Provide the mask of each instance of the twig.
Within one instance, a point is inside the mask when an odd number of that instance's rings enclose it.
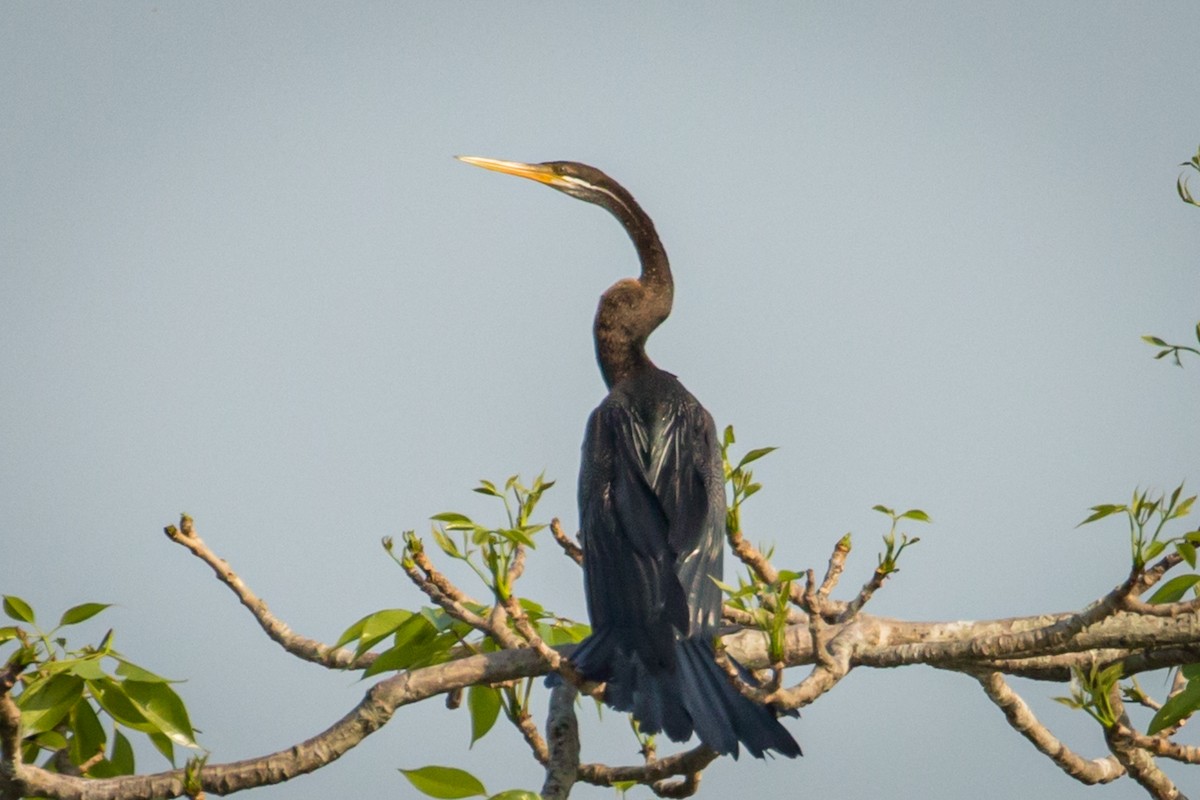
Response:
[[[777,584],[779,573],[764,555],[747,541],[741,531],[727,529],[727,539],[734,553],[760,580],[769,585]],[[789,596],[790,601],[803,609],[803,598],[802,589],[793,582]]]
[[[706,746],[700,745],[693,749],[639,766],[611,767],[600,764],[581,764],[578,771],[579,779],[595,785],[610,786],[615,783],[629,781],[651,785],[670,777],[700,772],[719,756]]]
[[[692,796],[698,791],[701,778],[702,770],[688,773],[677,780],[665,780],[656,782],[651,785],[652,791],[658,796],[664,798],[683,798]]]
[[[1133,746],[1149,751],[1159,756],[1184,763],[1193,764],[1200,764],[1200,747],[1179,744],[1162,735],[1150,736],[1143,734],[1125,725],[1121,733],[1128,738]]]
[[[523,644],[504,623],[503,617],[498,618],[499,605],[494,608],[491,619],[485,619],[468,608],[467,604],[477,605],[432,565],[422,548],[410,547],[405,558],[399,559],[402,568],[415,585],[431,599],[453,617],[478,630],[493,637],[500,646],[506,649],[521,648]]]
[[[579,545],[570,539],[565,533],[558,518],[553,518],[550,524],[550,528],[552,535],[555,540],[562,548],[567,556],[573,560],[577,565],[582,565],[583,559],[583,552]]]
[[[858,593],[841,614],[839,621],[846,621],[855,617],[870,600],[873,596],[884,584],[890,573],[881,568],[877,568],[872,574],[871,578],[863,585]]]
[[[550,761],[550,752],[547,742],[543,739],[537,726],[529,713],[525,708],[521,708],[512,720],[529,746],[536,761],[545,767]]]
[[[836,545],[828,563],[827,570],[821,585],[817,592],[818,597],[822,600],[827,599],[836,586],[844,568],[845,561],[850,551],[850,539],[848,533]]]
[[[1187,614],[1193,614],[1200,610],[1200,597],[1186,601],[1174,603],[1154,604],[1143,601],[1136,597],[1131,597],[1126,599],[1123,605],[1124,610],[1141,615],[1175,617]]]
[[[182,546],[210,566],[218,579],[230,589],[250,612],[266,634],[286,651],[299,658],[331,669],[348,670],[364,668],[375,660],[375,653],[366,653],[356,658],[352,649],[334,648],[316,640],[298,635],[287,625],[270,612],[266,603],[251,590],[223,559],[219,558],[195,532],[192,518],[182,514],[179,527],[172,525],[165,527],[164,532],[171,541]]]

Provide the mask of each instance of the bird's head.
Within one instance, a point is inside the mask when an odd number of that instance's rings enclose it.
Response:
[[[463,162],[494,171],[526,178],[541,183],[578,199],[604,207],[626,224],[643,219],[648,220],[627,190],[599,169],[585,164],[569,161],[553,161],[538,163],[527,163],[468,156],[456,156]]]

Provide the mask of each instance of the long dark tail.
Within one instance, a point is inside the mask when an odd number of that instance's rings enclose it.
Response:
[[[711,643],[705,638],[682,639],[675,642],[673,663],[646,664],[637,652],[629,653],[617,641],[612,631],[605,631],[588,638],[570,657],[578,670],[589,679],[607,682],[605,701],[617,710],[632,713],[645,733],[664,733],[674,741],[686,741],[694,732],[704,744],[719,753],[739,756],[739,741],[751,755],[762,759],[769,750],[788,757],[800,756],[800,747],[771,711],[741,695],[716,663]]]

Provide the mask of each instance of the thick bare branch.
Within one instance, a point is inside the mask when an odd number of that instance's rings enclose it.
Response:
[[[580,745],[578,723],[574,709],[574,703],[577,693],[574,687],[565,683],[560,683],[551,692],[546,728],[548,741],[548,758],[545,762],[546,776],[541,793],[544,800],[566,800],[579,772]]]

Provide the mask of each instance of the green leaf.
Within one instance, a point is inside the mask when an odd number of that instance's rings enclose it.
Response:
[[[501,706],[500,694],[498,690],[492,687],[480,685],[473,685],[468,689],[467,698],[467,704],[471,718],[471,746],[489,732],[497,721]]]
[[[1186,498],[1174,509],[1170,515],[1169,519],[1180,518],[1187,515],[1190,511],[1192,506],[1198,497],[1194,495]]]
[[[480,480],[480,486],[472,490],[475,492],[489,496],[500,497],[504,496],[495,486],[491,481],[485,480]]]
[[[173,744],[172,740],[162,733],[153,731],[146,734],[153,745],[164,757],[169,762],[174,765],[175,761]]]
[[[553,647],[580,642],[590,634],[590,627],[581,623],[559,623],[548,627],[543,623],[538,627],[539,633],[545,641]]]
[[[340,648],[352,641],[359,639],[361,636],[363,627],[366,621],[372,615],[367,615],[360,619],[345,630],[334,645],[335,649]]]
[[[778,449],[778,447],[766,447],[753,449],[743,456],[737,465],[737,469],[741,469],[745,466],[761,458]]]
[[[380,641],[396,632],[402,625],[414,616],[413,612],[405,609],[386,609],[365,617],[362,626],[360,643],[356,649],[357,656],[363,654]]]
[[[911,509],[906,511],[897,518],[900,519],[910,519],[921,522],[931,522],[931,519],[927,513],[919,509]]]
[[[36,683],[16,699],[16,704],[20,708],[22,725],[26,735],[39,733],[52,729],[69,714],[72,708],[83,696],[84,681],[76,676],[64,673],[53,675]]]
[[[431,797],[449,799],[488,795],[486,789],[480,781],[468,772],[457,768],[440,766],[428,766],[411,770],[399,769],[417,790]]]
[[[4,626],[0,628],[0,643],[2,643],[12,639],[17,638],[18,627],[14,626]]]
[[[442,522],[447,530],[475,530],[478,526],[469,518],[461,513],[451,512],[442,512],[431,517],[432,520]]]
[[[733,425],[727,425],[723,433],[723,443],[725,447],[727,447],[735,443],[735,437]]]
[[[1143,335],[1141,339],[1146,342],[1153,345],[1163,347],[1169,346],[1166,342],[1157,336],[1148,335]]]
[[[1185,688],[1180,692],[1166,701],[1152,719],[1147,730],[1147,734],[1153,736],[1165,728],[1171,727],[1200,708],[1200,682],[1191,679]]]
[[[532,791],[512,789],[504,791],[491,796],[488,800],[541,800],[541,795]]]
[[[885,514],[885,515],[894,516],[894,510],[881,504],[877,504],[872,507],[872,510]]]
[[[432,531],[432,534],[439,547],[449,556],[453,558],[462,558],[463,556],[453,539],[435,527]]]
[[[1176,543],[1176,550],[1189,566],[1195,569],[1197,564],[1197,549],[1195,545],[1187,541],[1180,541]]]
[[[121,682],[127,696],[155,728],[174,743],[189,747],[197,747],[194,737],[194,732],[185,707],[178,695],[165,683],[128,680]]]
[[[102,611],[111,606],[111,604],[97,603],[92,602],[74,606],[63,613],[59,622],[59,626],[64,626],[76,624],[91,618],[98,614]]]
[[[107,676],[98,657],[89,657],[91,658],[73,659],[59,662],[55,662],[52,666],[58,667],[63,671],[85,680],[96,680]]]
[[[73,735],[70,742],[70,757],[73,764],[80,765],[104,749],[106,741],[106,734],[90,702],[78,702],[71,708],[69,726]]]
[[[1153,604],[1162,604],[1179,602],[1188,590],[1200,582],[1200,575],[1194,574],[1176,576],[1164,584],[1150,597],[1149,602]]]
[[[60,732],[53,730],[49,730],[35,736],[34,739],[40,748],[50,751],[57,751],[67,747],[67,739]]]
[[[505,529],[497,531],[501,536],[516,544],[521,544],[531,548],[536,548],[536,543],[523,529],[513,529]]]
[[[113,746],[109,759],[118,775],[132,775],[135,771],[135,761],[133,749],[128,739],[119,731],[115,731]]]
[[[519,605],[532,619],[539,619],[548,615],[548,613],[543,605],[529,598],[522,597],[517,600]]]
[[[1166,547],[1166,543],[1162,541],[1153,541],[1146,545],[1143,556],[1146,561],[1148,561],[1155,558],[1164,551]]]
[[[110,678],[106,678],[102,680],[88,681],[87,686],[92,696],[104,711],[117,722],[126,727],[148,733],[155,731],[156,729],[129,698],[120,684]]]
[[[116,674],[124,679],[137,681],[167,683],[176,683],[181,681],[167,679],[145,669],[122,658],[118,657],[119,663],[116,669]]]
[[[1076,527],[1082,526],[1119,512],[1125,511],[1127,507],[1123,505],[1106,504],[1090,507],[1094,513],[1079,523]]]
[[[3,609],[6,615],[12,619],[30,624],[35,624],[35,615],[32,609],[25,601],[18,597],[13,595],[3,595]]]
[[[364,678],[387,672],[406,669],[428,657],[435,647],[437,632],[433,625],[423,615],[414,615],[404,622],[395,632],[395,645],[381,653],[363,672]]]
[[[781,583],[803,579],[804,575],[795,571],[783,570],[778,573],[777,583]]]

